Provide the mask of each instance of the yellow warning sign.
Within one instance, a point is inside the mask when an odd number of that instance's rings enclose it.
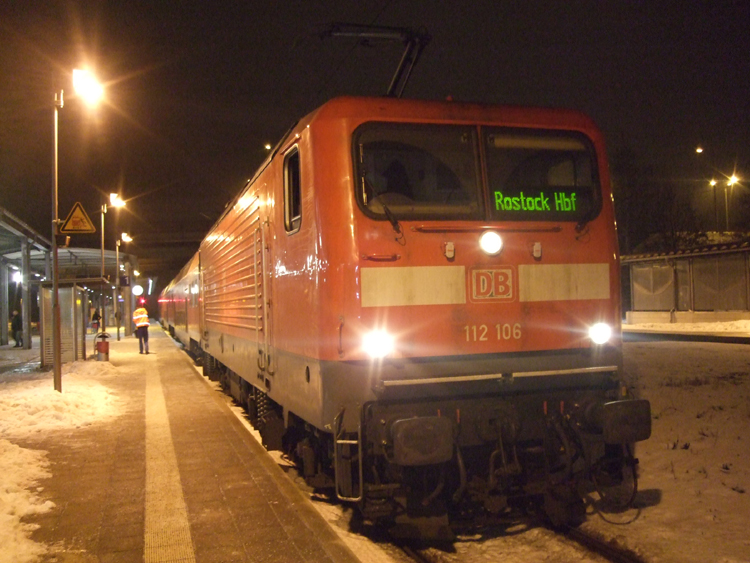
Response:
[[[80,202],[76,202],[69,214],[61,226],[59,232],[64,234],[85,233],[95,233],[96,229],[86,213]]]

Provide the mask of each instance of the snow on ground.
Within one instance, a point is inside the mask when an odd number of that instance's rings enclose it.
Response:
[[[62,394],[54,391],[52,372],[31,371],[28,367],[13,368],[12,362],[38,360],[38,350],[23,350],[10,352],[4,347],[0,355],[0,417],[0,533],[0,563],[32,563],[47,551],[47,546],[32,541],[29,536],[37,526],[23,522],[25,517],[50,511],[55,505],[43,499],[43,489],[38,483],[51,476],[45,451],[25,447],[33,444],[34,439],[51,431],[78,428],[116,417],[121,412],[122,402],[102,381],[109,375],[115,374],[117,369],[107,362],[75,362],[62,366]]]
[[[745,334],[750,335],[750,320],[738,320],[727,322],[706,322],[684,323],[651,323],[629,324],[622,325],[627,329],[635,331],[641,330],[657,332],[676,332],[717,333],[725,334],[730,333]]]
[[[30,540],[29,536],[36,526],[22,522],[24,517],[45,513],[55,507],[51,501],[44,501],[40,496],[42,489],[36,486],[40,480],[51,476],[46,458],[46,452],[26,449],[16,445],[6,439],[0,439],[0,473],[2,480],[0,487],[0,547],[0,563],[22,563],[34,560],[46,551],[46,547]]]
[[[702,342],[633,342],[624,346],[624,369],[637,393],[650,401],[652,414],[652,437],[638,444],[636,454],[640,461],[639,493],[634,508],[618,514],[591,517],[586,526],[596,529],[647,555],[649,560],[683,562],[750,562],[750,422],[750,348],[745,344],[725,344]],[[740,332],[737,322],[697,327],[680,326],[672,329],[708,332]]]
[[[114,416],[118,413],[119,400],[107,386],[96,380],[116,373],[116,368],[107,362],[78,362],[62,365],[63,394],[54,391],[52,373],[13,373],[0,375],[0,436],[27,439],[37,434],[51,430],[77,428]]]

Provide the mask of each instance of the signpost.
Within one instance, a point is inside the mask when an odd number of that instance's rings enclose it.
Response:
[[[65,220],[58,231],[62,234],[72,234],[95,233],[96,229],[84,209],[80,202],[76,202],[72,209]]]

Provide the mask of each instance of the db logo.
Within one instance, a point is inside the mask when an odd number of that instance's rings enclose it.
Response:
[[[511,267],[502,268],[474,270],[471,271],[471,292],[472,300],[485,300],[508,301],[512,300],[514,296],[513,285],[513,271]]]

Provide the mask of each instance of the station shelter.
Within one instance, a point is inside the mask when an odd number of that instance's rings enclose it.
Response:
[[[68,356],[63,356],[63,361],[73,361],[86,351],[72,339],[66,345],[66,334],[71,338],[82,331],[91,332],[92,311],[97,308],[103,317],[104,329],[111,333],[116,325],[115,302],[117,298],[123,333],[127,336],[133,333],[131,322],[134,298],[128,282],[138,268],[138,258],[132,254],[100,248],[58,247],[59,297],[61,315],[62,351],[69,347]],[[51,352],[51,340],[45,345],[45,336],[51,338],[51,328],[45,331],[44,312],[51,314],[52,272],[53,265],[51,241],[4,208],[0,207],[0,320],[0,345],[7,345],[10,337],[8,323],[13,309],[19,309],[23,323],[23,346],[30,350],[32,341],[29,335],[41,337],[40,349]],[[115,279],[119,275],[121,281],[119,294],[117,293]],[[42,366],[48,365],[42,356]]]

